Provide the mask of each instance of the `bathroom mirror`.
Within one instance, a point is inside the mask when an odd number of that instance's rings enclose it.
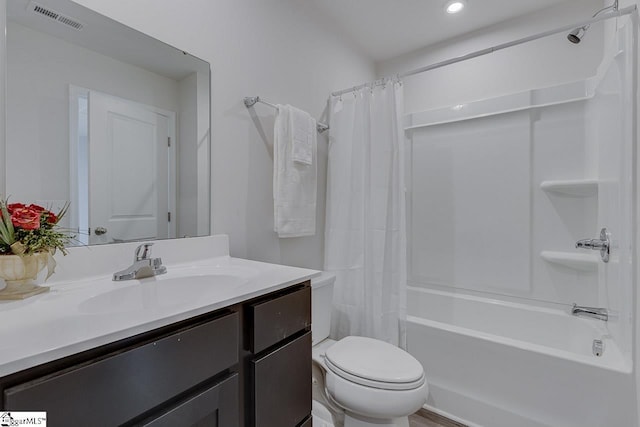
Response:
[[[139,240],[207,235],[210,231],[210,65],[204,61],[68,0],[12,0],[7,2],[7,63],[5,194],[13,202],[36,203],[56,211],[70,201],[70,208],[61,225],[70,229],[77,235],[78,244],[98,244]]]

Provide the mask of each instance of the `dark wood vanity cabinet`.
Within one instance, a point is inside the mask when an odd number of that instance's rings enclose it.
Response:
[[[165,410],[141,422],[133,424],[148,427],[172,427],[179,426],[202,427],[215,427],[238,426],[238,409],[239,377],[236,372],[215,383],[191,395]]]
[[[88,352],[79,360],[70,360],[31,370],[14,379],[3,379],[3,410],[31,410],[46,411],[48,425],[54,426],[182,425],[186,426],[197,425],[200,419],[192,419],[197,411],[193,411],[178,424],[167,423],[163,420],[174,419],[188,408],[201,407],[204,401],[211,409],[202,411],[202,419],[211,418],[236,420],[223,425],[237,426],[238,398],[238,376],[234,371],[239,361],[239,313],[232,311],[225,311],[140,336],[135,342],[113,350],[108,346]],[[234,399],[219,395],[221,391],[234,393]]]
[[[0,383],[3,410],[46,411],[48,426],[98,426],[245,427],[301,427],[310,425],[311,399],[311,307],[309,281],[302,284],[249,301],[39,366],[1,378]]]
[[[247,412],[244,417],[249,427],[297,427],[309,424],[312,403],[311,364],[311,289],[308,283],[302,286],[290,289],[283,293],[270,295],[263,299],[258,299],[245,306],[245,347],[248,352],[245,356]]]

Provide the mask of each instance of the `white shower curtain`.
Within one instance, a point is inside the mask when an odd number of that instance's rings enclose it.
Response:
[[[383,85],[370,87],[338,97],[332,97],[330,109],[330,142],[328,158],[326,223],[325,230],[325,270],[334,272],[337,277],[334,294],[334,310],[332,320],[332,337],[337,339],[350,335],[370,336],[405,348],[406,288],[406,242],[404,146],[404,133],[402,128],[403,92],[401,83],[390,81]]]

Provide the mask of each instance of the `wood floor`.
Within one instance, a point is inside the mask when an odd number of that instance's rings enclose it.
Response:
[[[432,412],[428,411],[423,408],[416,413],[410,416],[409,415],[409,419],[410,427],[468,427],[463,424],[454,421]]]

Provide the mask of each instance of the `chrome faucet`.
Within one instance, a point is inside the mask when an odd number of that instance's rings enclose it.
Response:
[[[571,312],[572,315],[589,317],[605,321],[608,321],[609,316],[608,311],[606,308],[587,307],[583,306],[579,306],[574,302]]]
[[[129,267],[113,274],[113,281],[119,281],[146,278],[166,273],[167,271],[166,267],[162,264],[161,258],[151,258],[151,247],[154,243],[145,243],[138,246],[135,251],[134,260],[133,264]]]

